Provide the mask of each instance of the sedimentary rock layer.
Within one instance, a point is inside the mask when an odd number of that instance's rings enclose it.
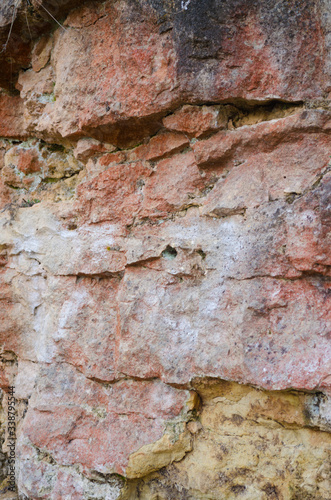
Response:
[[[178,500],[227,499],[328,500],[330,496],[331,365],[330,242],[331,147],[330,4],[329,0],[223,1],[108,0],[103,2],[5,0],[0,8],[0,86],[0,280],[1,494],[5,498],[37,499]],[[8,416],[11,386],[16,390],[16,492],[9,492],[10,439]]]

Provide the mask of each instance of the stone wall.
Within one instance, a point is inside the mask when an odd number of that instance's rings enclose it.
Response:
[[[116,0],[79,2],[74,0],[4,0],[0,8],[0,178],[0,388],[0,498],[98,500],[330,500],[331,485],[331,309],[330,305],[331,87],[331,0]],[[9,491],[9,460],[8,407],[12,385],[16,396],[16,492]]]

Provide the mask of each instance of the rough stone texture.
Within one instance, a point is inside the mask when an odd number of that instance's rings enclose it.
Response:
[[[218,499],[330,500],[331,365],[330,248],[331,21],[329,0],[260,0],[184,0],[123,0],[100,2],[65,0],[3,1],[0,10],[0,180],[0,447],[0,498],[44,499],[171,500]],[[8,492],[8,390],[14,384],[16,389],[17,427],[16,493]]]
[[[330,433],[320,432],[310,419],[309,412],[316,404],[313,396],[289,392],[261,392],[251,388],[227,382],[218,383],[214,380],[207,383],[197,383],[197,388],[202,397],[203,406],[198,423],[194,431],[193,451],[182,461],[147,477],[137,484],[136,498],[149,500],[157,496],[163,500],[170,498],[183,499],[236,498],[260,500],[328,498],[330,490]]]

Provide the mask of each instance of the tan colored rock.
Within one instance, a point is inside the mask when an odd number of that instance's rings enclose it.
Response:
[[[192,421],[187,424],[187,429],[192,433],[190,434],[195,434],[201,430],[202,426],[199,421]]]
[[[146,445],[129,457],[129,462],[126,471],[126,476],[131,479],[145,476],[150,473],[160,469],[174,462],[182,460],[186,453],[192,450],[191,437],[190,433],[184,431],[174,438],[173,436],[165,435],[158,441],[150,445]]]
[[[55,98],[52,94],[54,90],[54,74],[50,65],[46,68],[42,68],[37,74],[32,70],[28,70],[20,74],[17,86],[23,98],[27,99],[28,105],[28,111],[27,116],[35,114],[38,109],[42,110],[41,104],[45,104],[48,102],[55,102]]]
[[[5,164],[1,171],[1,175],[6,185],[32,192],[38,196],[38,190],[42,184],[67,178],[79,173],[83,166],[73,157],[72,153],[66,152],[65,148],[58,147],[52,148],[52,146],[48,147],[36,140],[32,140],[9,149],[6,153],[4,159]]]
[[[38,72],[48,64],[50,58],[53,42],[52,37],[42,36],[36,44],[32,52],[32,57],[31,61],[32,65],[32,69],[36,72]]]
[[[262,392],[251,388],[225,382],[210,381],[205,383],[198,383],[197,388],[203,400],[202,410],[199,419],[202,428],[193,440],[193,450],[179,463],[175,462],[162,473],[154,473],[139,482],[136,493],[132,498],[141,498],[145,500],[153,500],[157,494],[161,499],[176,498],[180,499],[191,498],[199,500],[226,498],[231,499],[239,498],[268,500],[266,499],[313,498],[328,499],[330,483],[329,472],[329,461],[330,435],[308,428],[305,403],[312,396],[303,394]]]

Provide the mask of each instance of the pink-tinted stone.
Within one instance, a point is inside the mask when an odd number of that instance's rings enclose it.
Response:
[[[70,499],[97,498],[116,500],[123,485],[108,474],[127,474],[131,455],[149,445],[157,453],[140,475],[165,466],[156,459],[163,445],[171,462],[176,459],[167,448],[181,441],[178,436],[193,415],[187,411],[188,388],[213,379],[229,380],[266,389],[312,391],[320,402],[321,392],[330,392],[330,150],[330,18],[326,1],[187,1],[179,11],[175,2],[150,1],[84,2],[69,0],[20,2],[12,18],[13,0],[4,0],[0,10],[0,45],[5,44],[11,22],[15,17],[8,47],[0,53],[1,83],[12,93],[0,93],[0,333],[1,351],[9,363],[0,364],[0,387],[5,391],[16,382],[19,402],[17,481],[21,498]],[[204,428],[191,421],[195,447],[200,446]],[[193,495],[211,496],[209,475],[204,476],[203,493],[199,485]],[[303,438],[300,430],[285,428],[293,444]],[[249,491],[240,483],[226,493],[230,497]],[[158,473],[177,485],[172,466]],[[275,489],[263,486],[256,496],[279,495]],[[257,461],[269,460],[267,448],[259,447]],[[64,27],[51,25],[46,5]],[[224,448],[221,454],[210,457],[222,471]],[[313,498],[314,492],[290,492],[297,498]],[[184,490],[169,490],[168,496],[191,496]],[[319,422],[322,405],[315,405],[314,422]],[[24,16],[31,20],[31,43]],[[318,434],[317,426],[309,435],[313,441]],[[175,428],[172,442],[167,432]],[[285,424],[300,425],[294,418]],[[46,198],[52,188],[55,197]]]
[[[151,139],[148,145],[144,158],[152,161],[177,152],[182,149],[189,144],[189,140],[183,134],[169,133],[161,133]]]
[[[79,137],[88,133],[100,140],[122,145],[133,145],[143,138],[160,130],[162,117],[182,103],[223,102],[246,100],[253,102],[280,99],[287,101],[322,98],[331,91],[327,63],[322,53],[327,43],[322,32],[327,30],[327,16],[317,15],[310,1],[306,0],[289,16],[287,2],[272,10],[266,0],[252,7],[251,2],[230,2],[217,8],[214,17],[207,14],[216,7],[208,4],[190,4],[190,9],[171,20],[172,28],[163,30],[164,13],[160,5],[146,1],[134,4],[124,0],[119,3],[94,4],[74,11],[66,21],[66,31],[60,29],[55,33],[52,63],[56,80],[54,89],[56,101],[44,105],[37,122],[32,125],[38,132],[48,136],[56,131],[59,136]],[[33,97],[35,104],[29,103],[29,109],[37,105],[38,96]],[[205,42],[201,43],[201,32],[205,33]],[[193,127],[192,134],[199,133],[199,129]],[[84,36],[78,36],[79,30],[84,31]]]
[[[220,112],[220,107],[212,106],[195,106],[185,105],[173,114],[163,119],[163,123],[166,128],[183,132],[194,137],[199,137],[207,132],[211,132],[221,128],[225,128],[228,120],[225,112]]]
[[[288,236],[288,241],[286,249],[287,254],[291,262],[297,270],[302,271],[325,274],[330,276],[331,256],[330,248],[331,228],[331,217],[329,205],[331,185],[331,178],[330,173],[327,173],[316,188],[311,191],[307,196],[294,202],[293,207],[289,215],[287,228]]]
[[[149,161],[155,161],[165,157],[170,156],[183,149],[189,145],[189,139],[183,134],[164,131],[150,138],[149,142],[140,145],[132,149],[127,151],[127,161],[138,161],[142,159]]]
[[[152,17],[143,14],[137,5],[132,4],[122,5],[108,3],[103,7],[93,6],[90,13],[94,13],[99,22],[90,24],[85,27],[83,38],[77,36],[77,31],[70,29],[57,33],[55,40],[54,58],[53,65],[58,76],[54,90],[57,98],[55,103],[47,106],[39,124],[40,129],[48,128],[47,121],[56,122],[62,115],[61,123],[57,125],[61,135],[72,135],[83,129],[92,131],[97,127],[101,127],[98,135],[110,142],[122,142],[143,134],[155,128],[155,123],[142,122],[125,124],[125,120],[132,118],[136,119],[156,113],[171,99],[172,89],[175,76],[175,65],[172,40],[166,34],[161,41]],[[86,20],[86,9],[82,8],[67,20],[67,25],[76,27]],[[118,121],[122,121],[121,131],[117,126]],[[70,76],[65,69],[70,67]],[[66,98],[62,92],[66,88]],[[72,114],[72,106],[77,110]],[[79,81],[79,94],[76,90]],[[77,60],[77,52],[81,56]],[[79,99],[80,105],[76,107]]]
[[[224,163],[230,159],[240,162],[243,154],[255,154],[259,152],[270,153],[281,143],[285,144],[297,141],[299,133],[305,133],[311,135],[312,139],[316,138],[315,133],[318,127],[327,134],[330,127],[330,112],[322,110],[306,111],[301,111],[285,118],[259,123],[250,127],[244,126],[234,130],[220,131],[210,138],[195,142],[192,146],[198,165],[205,167],[221,167]],[[318,139],[326,143],[328,138],[323,134]]]
[[[77,190],[79,205],[84,208],[83,217],[87,217],[95,222],[108,220],[113,222],[120,221],[125,224],[130,224],[135,216],[139,214],[140,206],[142,201],[141,182],[151,174],[151,170],[142,163],[139,162],[134,164],[117,164],[107,170],[99,175],[94,179],[81,184]]]
[[[40,171],[42,167],[40,160],[36,151],[32,149],[28,150],[23,149],[19,150],[17,149],[18,160],[17,167],[19,170],[25,174],[35,173]]]
[[[209,147],[207,139],[204,150],[201,144],[197,143],[193,145],[198,161],[201,160],[200,150],[204,156],[210,153],[209,161],[215,162],[214,168],[218,168],[220,179],[205,200],[202,213],[217,216],[224,216],[244,208],[258,206],[269,201],[302,194],[314,183],[325,170],[329,162],[329,147],[327,134],[321,134],[317,136],[312,131],[307,133],[296,129],[297,120],[294,127],[289,130],[286,122],[293,122],[293,117],[288,117],[271,124],[260,124],[252,127],[248,138],[247,127],[226,133],[223,137],[218,136],[218,142],[213,138],[208,141],[216,146]],[[282,126],[284,135],[279,135]],[[260,135],[262,127],[264,136]]]
[[[118,279],[108,279],[100,280],[82,277],[77,283],[71,278],[62,278],[53,279],[47,294],[44,299],[49,311],[49,331],[48,336],[56,348],[55,353],[55,359],[64,361],[71,364],[87,376],[98,380],[111,381],[116,379],[116,333],[118,321],[117,314],[116,296],[118,285]]]
[[[123,302],[121,306],[121,340],[119,348],[119,369],[130,376],[139,377],[158,377],[174,383],[181,383],[195,376],[229,378],[270,388],[284,389],[290,387],[315,389],[330,370],[330,350],[327,325],[330,321],[330,305],[326,295],[327,288],[320,288],[317,281],[278,282],[269,278],[241,281],[218,282],[212,276],[203,278],[198,291],[195,276],[180,279],[155,272],[133,269],[123,283]],[[154,306],[155,314],[147,313]],[[200,297],[203,289],[205,298]],[[305,324],[300,320],[307,317]],[[160,346],[156,352],[154,345]]]
[[[172,388],[158,381],[121,381],[109,387],[104,387],[86,378],[67,364],[56,364],[42,370],[37,382],[38,390],[32,398],[30,407],[24,421],[23,433],[33,445],[48,452],[58,464],[69,465],[80,463],[84,472],[89,470],[104,473],[116,472],[123,475],[128,462],[129,455],[146,444],[151,443],[162,437],[165,423],[178,416],[185,407],[186,402],[189,398],[190,392]],[[22,454],[27,453],[22,446]]]
[[[3,137],[15,138],[20,137],[24,137],[25,133],[24,129],[23,112],[23,100],[18,96],[11,96],[1,92],[0,97],[0,136]]]
[[[117,165],[125,163],[127,159],[127,154],[123,151],[116,151],[116,152],[104,154],[101,157],[96,163],[96,170],[98,171],[102,171],[107,170],[108,167]]]
[[[115,149],[115,147],[109,144],[105,144],[101,143],[95,139],[85,138],[78,141],[77,145],[74,151],[74,157],[80,161],[86,162],[89,158],[97,156],[106,153]]]
[[[189,205],[194,204],[194,198],[204,186],[204,181],[196,165],[194,156],[191,152],[176,155],[168,159],[161,160],[156,166],[156,170],[146,181],[144,189],[144,195],[142,216],[161,216],[170,211],[182,209]]]
[[[47,66],[36,73],[31,69],[21,73],[16,87],[20,92],[22,98],[27,100],[28,113],[25,113],[30,128],[34,127],[35,123],[34,119],[38,119],[38,113],[41,113],[47,102],[54,102],[55,98],[53,94],[54,88],[54,82],[55,76],[51,66]]]

